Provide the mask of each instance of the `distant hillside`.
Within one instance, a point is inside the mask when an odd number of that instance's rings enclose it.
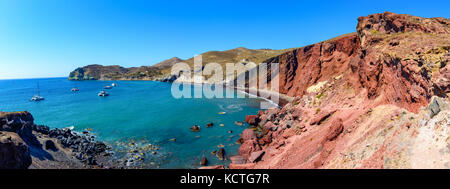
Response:
[[[223,65],[227,63],[235,63],[240,62],[244,60],[252,62],[258,64],[267,59],[281,54],[285,52],[292,50],[290,49],[275,50],[269,49],[256,49],[256,50],[244,48],[245,47],[241,47],[233,49],[224,51],[210,51],[202,54],[203,64],[214,62]],[[193,65],[194,58],[186,59],[186,63]]]
[[[116,65],[112,66],[90,65],[77,69],[70,73],[69,80],[160,80],[163,78],[169,78],[172,65],[181,62],[185,62],[193,68],[194,58],[183,60],[177,57],[170,58],[152,66],[147,66],[128,68],[124,68]],[[251,62],[258,64],[269,58],[277,56],[281,54],[293,50],[291,49],[274,50],[268,49],[256,49],[256,50],[241,47],[224,51],[210,51],[202,54],[203,65],[214,62],[219,64],[224,67],[226,63]]]
[[[185,61],[177,57],[173,57],[173,58],[168,59],[161,62],[157,64],[153,65],[153,67],[163,70],[166,69],[171,68],[171,66],[177,63]]]
[[[282,54],[292,50],[296,48],[278,50],[266,49],[249,49],[242,47],[237,48],[223,51],[209,51],[202,54],[202,62],[203,66],[209,63],[217,63],[221,65],[223,69],[223,80],[211,80],[210,76],[205,76],[206,82],[213,83],[218,83],[223,82],[227,79],[225,67],[226,63],[234,63],[243,62],[245,63],[252,62],[258,65],[268,59]],[[193,70],[194,64],[194,58],[190,58],[185,61]],[[195,81],[189,79],[185,80],[186,79],[181,79],[178,81],[193,82]],[[170,69],[164,71],[164,73],[170,73]],[[236,76],[236,73],[233,75]]]

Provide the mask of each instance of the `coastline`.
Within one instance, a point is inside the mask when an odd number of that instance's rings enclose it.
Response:
[[[242,92],[249,95],[250,96],[256,96],[256,97],[267,101],[272,104],[276,105],[278,107],[282,107],[288,103],[293,101],[294,97],[289,96],[278,92],[261,89],[257,89],[253,88],[252,89],[246,88],[242,88],[234,87],[235,90]],[[271,96],[273,95],[277,95],[279,98],[279,102],[278,104],[267,98],[261,97],[264,96]],[[256,95],[255,94],[255,92],[250,92],[250,90],[258,90]]]
[[[246,88],[242,88],[234,86],[233,87],[229,86],[225,83],[210,83],[206,82],[186,81],[180,81],[182,82],[180,82],[174,81],[169,83],[176,83],[174,82],[181,83],[187,83],[193,85],[205,85],[203,84],[210,85],[223,85],[223,87],[235,90],[238,92],[241,92],[250,96],[253,97],[262,99],[278,107],[282,107],[288,103],[293,101],[294,97],[289,96],[275,91],[265,90],[266,89]],[[267,98],[263,97],[264,96],[274,96],[272,95],[278,96],[279,100],[278,104],[271,100]],[[254,91],[254,90],[257,90],[256,95]],[[164,81],[156,81],[159,82],[163,82],[164,84]],[[155,81],[157,80],[152,80]]]

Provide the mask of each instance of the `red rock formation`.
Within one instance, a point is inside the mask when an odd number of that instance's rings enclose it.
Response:
[[[265,154],[259,162],[246,164],[231,164],[229,168],[304,168],[343,167],[350,162],[356,162],[350,165],[365,168],[381,168],[394,165],[382,160],[386,157],[406,162],[396,146],[400,142],[413,140],[410,136],[415,136],[421,121],[409,122],[417,118],[426,119],[416,114],[429,103],[432,96],[448,98],[450,90],[449,60],[450,20],[442,18],[423,18],[386,12],[359,18],[356,33],[300,48],[267,60],[268,63],[279,63],[280,92],[297,98],[280,109],[267,110],[255,116],[247,116],[248,120],[258,120],[262,131],[256,138],[243,140],[238,154],[252,162],[258,154]],[[361,160],[356,160],[352,153],[364,148],[369,149],[359,151]],[[375,149],[368,141],[377,142]],[[409,118],[403,117],[410,114]]]
[[[259,121],[259,117],[256,115],[248,115],[245,117],[245,121],[250,125],[257,125],[258,121]]]
[[[279,73],[280,87],[279,92],[291,96],[302,96],[308,87],[320,81],[324,81],[343,73],[348,70],[351,57],[356,56],[356,52],[359,51],[359,41],[356,34],[351,34],[348,36],[344,36],[338,39],[330,41],[327,41],[297,49],[265,61],[268,63],[279,63],[280,67]]]

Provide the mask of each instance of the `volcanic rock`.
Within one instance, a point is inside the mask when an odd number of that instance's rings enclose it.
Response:
[[[26,144],[20,137],[20,136],[15,133],[11,132],[0,131],[0,169],[26,169],[31,165],[32,161],[28,146]]]
[[[194,132],[196,132],[200,131],[200,126],[196,125],[194,125],[190,127],[190,130]]]

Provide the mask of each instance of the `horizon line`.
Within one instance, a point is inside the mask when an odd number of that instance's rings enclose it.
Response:
[[[35,79],[45,79],[60,78],[68,78],[68,76],[57,76],[55,77],[38,77],[22,78],[0,78],[0,80],[20,80]]]

